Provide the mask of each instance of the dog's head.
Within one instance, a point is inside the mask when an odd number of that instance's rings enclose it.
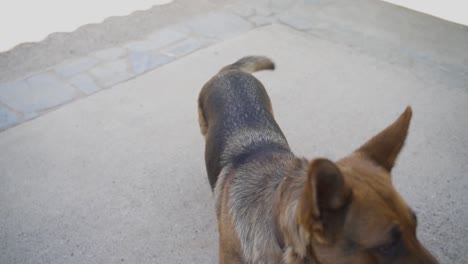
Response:
[[[417,219],[415,214],[393,187],[390,172],[406,138],[412,113],[409,106],[404,113],[391,125],[371,139],[355,152],[349,156],[335,163],[325,159],[312,160],[309,165],[307,181],[298,203],[297,217],[300,227],[310,244],[309,253],[321,263],[437,263],[436,259],[425,249],[416,236]]]

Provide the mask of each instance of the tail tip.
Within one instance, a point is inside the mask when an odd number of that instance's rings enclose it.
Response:
[[[271,68],[269,69],[274,70],[276,69],[276,65],[272,60],[271,64]]]

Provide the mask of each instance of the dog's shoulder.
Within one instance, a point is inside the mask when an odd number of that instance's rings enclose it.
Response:
[[[219,212],[223,202],[225,207],[229,208],[230,218],[233,222],[234,229],[240,242],[243,257],[247,263],[275,263],[282,258],[282,250],[278,245],[274,231],[273,214],[273,203],[275,191],[283,178],[295,166],[297,167],[297,159],[290,151],[278,150],[273,147],[268,147],[264,150],[258,149],[253,156],[245,157],[243,161],[238,163],[237,166],[231,166],[223,171],[215,190],[215,195],[218,211]]]

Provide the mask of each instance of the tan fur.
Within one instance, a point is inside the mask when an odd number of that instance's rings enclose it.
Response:
[[[235,232],[235,228],[233,224],[233,221],[228,203],[228,192],[230,185],[229,178],[225,183],[223,193],[221,196],[221,201],[218,213],[219,240],[220,259],[220,263],[230,264],[231,263],[243,263],[242,261],[240,249],[241,249],[240,241]]]
[[[198,120],[201,134],[205,137],[207,133],[208,127],[207,122],[204,116],[203,117],[203,112],[201,108],[199,106],[198,108]]]
[[[199,99],[199,121],[201,133],[206,139],[206,163],[210,181],[215,180],[213,188],[219,232],[219,263],[269,264],[274,263],[292,264],[307,263],[325,264],[356,263],[437,263],[436,259],[426,250],[416,237],[416,220],[409,206],[393,187],[390,173],[406,139],[412,114],[410,107],[393,123],[351,154],[335,162],[322,158],[307,160],[296,156],[291,152],[284,136],[274,120],[270,101],[260,83],[247,73],[262,69],[273,69],[274,65],[268,58],[251,56],[225,67],[203,87]],[[253,112],[242,112],[245,107]],[[247,104],[256,101],[258,106]],[[243,98],[232,97],[237,94]],[[240,92],[234,89],[246,89]]]
[[[275,69],[275,65],[274,64],[269,58],[261,56],[248,56],[241,59],[235,63],[226,66],[222,68],[220,72],[230,70],[239,70],[243,71],[247,73],[252,73],[257,71],[266,70],[271,70]]]

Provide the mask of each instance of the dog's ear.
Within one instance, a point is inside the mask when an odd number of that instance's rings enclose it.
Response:
[[[395,161],[403,146],[407,135],[412,115],[412,110],[409,105],[406,109],[395,122],[379,133],[358,149],[357,152],[362,153],[383,168],[390,172],[394,165]]]
[[[315,238],[318,242],[323,243],[332,242],[334,236],[341,226],[344,216],[340,213],[344,207],[349,203],[351,192],[345,181],[343,176],[338,167],[332,161],[325,159],[314,159],[309,165],[307,181],[298,203],[298,221],[308,232],[308,234]]]

